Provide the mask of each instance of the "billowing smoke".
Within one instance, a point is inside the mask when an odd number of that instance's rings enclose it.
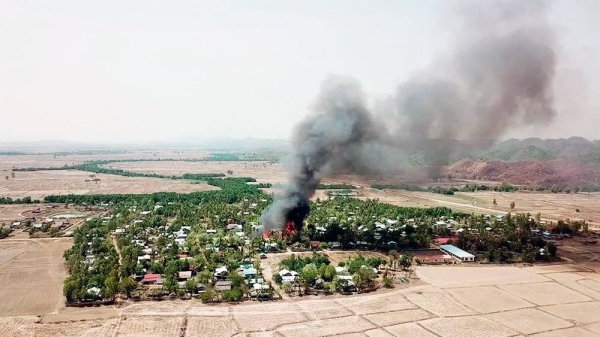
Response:
[[[405,162],[406,155],[417,150],[424,151],[430,158],[431,175],[436,175],[438,167],[448,161],[455,139],[482,140],[496,140],[515,127],[548,124],[555,115],[551,90],[555,69],[554,35],[546,19],[547,3],[535,1],[472,1],[464,3],[452,13],[448,22],[453,38],[453,48],[436,62],[399,86],[396,93],[374,111],[369,106],[367,99],[358,82],[350,78],[333,76],[325,80],[310,115],[296,127],[292,141],[291,178],[283,192],[261,216],[262,229],[281,228],[289,219],[290,214],[308,214],[308,199],[313,195],[318,184],[325,176],[343,172],[363,174],[379,174],[393,172]],[[296,212],[299,207],[305,211]]]

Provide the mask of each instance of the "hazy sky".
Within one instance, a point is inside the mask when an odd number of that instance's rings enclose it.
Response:
[[[443,28],[444,1],[371,1],[330,0],[275,1],[36,1],[0,0],[0,141],[35,140],[51,139],[118,142],[122,141],[179,140],[186,138],[227,137],[288,138],[294,124],[303,118],[319,89],[320,82],[330,74],[350,75],[360,80],[371,97],[380,98],[392,93],[397,85],[435,58],[447,45],[449,39]],[[559,114],[556,123],[548,129],[513,132],[516,136],[534,135],[553,138],[575,135],[598,139],[600,118],[600,0],[558,0],[553,3],[550,20],[556,26],[559,48],[555,95]]]

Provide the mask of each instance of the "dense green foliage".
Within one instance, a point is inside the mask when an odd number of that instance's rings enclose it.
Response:
[[[222,173],[202,173],[198,174],[186,173],[181,176],[181,179],[198,180],[209,180],[210,178],[225,177],[226,175]]]
[[[312,264],[318,269],[323,265],[329,265],[330,263],[329,259],[326,255],[321,253],[313,252],[312,256],[297,256],[293,254],[288,258],[281,260],[279,264],[281,268],[284,268],[293,271],[299,271],[303,269],[307,265]]]
[[[22,198],[13,199],[9,197],[0,197],[0,204],[25,204],[38,203],[41,201],[36,199],[34,200],[29,196]]]
[[[371,188],[383,190],[384,189],[395,189],[411,191],[416,191],[436,193],[441,194],[452,195],[456,192],[465,192],[486,191],[491,190],[501,192],[514,192],[518,190],[517,186],[513,186],[508,184],[503,184],[491,187],[483,184],[478,185],[474,184],[473,185],[467,184],[461,188],[453,187],[430,186],[426,188],[421,187],[416,185],[404,184],[391,184],[379,185],[371,185]]]
[[[101,219],[93,219],[76,230],[73,236],[74,240],[71,248],[64,252],[65,265],[70,275],[64,282],[63,293],[69,302],[75,301],[103,299],[108,300],[113,299],[119,287],[119,275],[118,256],[108,236],[108,228],[103,224]],[[93,288],[101,289],[98,294],[94,293]]]
[[[0,227],[0,239],[2,239],[8,237],[11,232],[12,234],[12,229],[8,228],[6,228],[2,227],[1,229]]]

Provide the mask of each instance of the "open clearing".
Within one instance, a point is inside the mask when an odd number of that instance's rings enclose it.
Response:
[[[197,301],[140,302],[123,308],[85,308],[76,321],[68,319],[74,308],[63,308],[58,314],[46,315],[41,319],[23,311],[23,316],[0,317],[0,322],[5,327],[0,336],[102,336],[106,335],[125,336],[254,336],[258,337],[275,336],[293,337],[302,336],[382,336],[471,337],[552,336],[596,336],[600,331],[600,301],[569,287],[564,282],[596,281],[597,274],[583,272],[565,273],[561,270],[521,268],[509,267],[417,267],[417,276],[426,275],[429,283],[369,294],[346,296],[296,298],[268,303],[249,302],[238,305],[204,305]],[[29,246],[4,246],[6,257],[15,256]],[[450,276],[464,282],[464,287],[442,287]],[[499,273],[508,275],[495,281],[489,277]],[[481,280],[477,280],[477,270],[481,270]],[[98,316],[91,315],[94,310],[100,311]],[[600,291],[585,288],[599,295]]]
[[[56,239],[0,240],[0,316],[37,315],[55,311],[64,306],[64,299],[62,295],[62,286],[66,273],[63,266],[62,255],[64,250],[71,246],[71,240],[66,238]]]

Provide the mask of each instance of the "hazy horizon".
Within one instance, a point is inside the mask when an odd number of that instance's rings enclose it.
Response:
[[[223,138],[288,139],[294,126],[306,116],[323,80],[330,74],[350,75],[361,82],[371,101],[386,98],[399,84],[434,60],[447,46],[449,38],[445,33],[442,2],[428,1],[330,1],[326,3],[314,1],[263,2],[251,4],[240,2],[182,2],[165,5],[138,1],[90,3],[66,1],[16,3],[0,2],[0,41],[5,47],[0,54],[0,107],[5,121],[0,124],[0,142],[59,140],[92,143],[186,142],[190,140]],[[566,138],[577,135],[593,140],[598,138],[595,127],[600,121],[598,94],[600,88],[600,43],[595,37],[599,27],[600,3],[592,0],[553,1],[549,18],[557,33],[557,65],[554,89],[557,116],[553,124],[546,128],[515,130],[506,137]]]

